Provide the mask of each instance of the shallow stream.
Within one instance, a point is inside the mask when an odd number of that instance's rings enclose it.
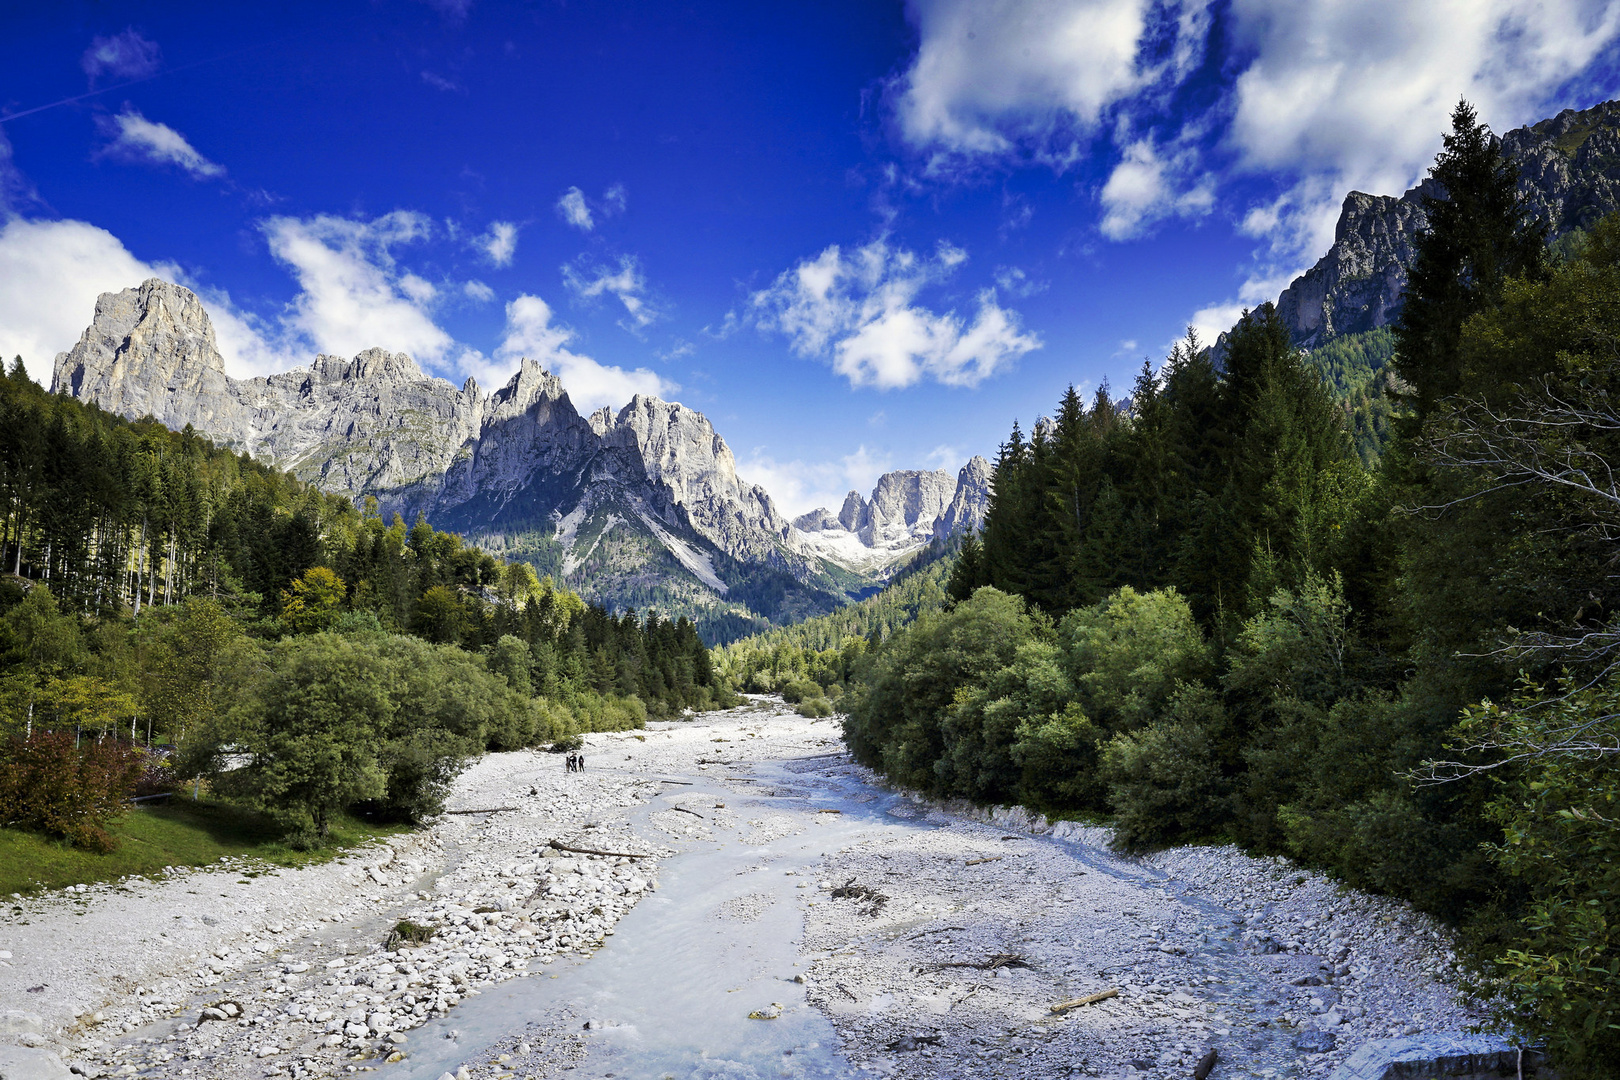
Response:
[[[620,920],[612,937],[588,959],[558,960],[525,979],[512,980],[463,1001],[450,1016],[413,1031],[410,1056],[388,1073],[401,1078],[432,1080],[464,1061],[476,1060],[529,1024],[570,1020],[587,1038],[586,1076],[690,1078],[841,1078],[855,1071],[838,1051],[838,1039],[828,1019],[806,1003],[804,986],[792,980],[803,970],[799,947],[804,923],[796,899],[801,885],[814,889],[813,869],[822,857],[883,830],[928,828],[910,800],[836,778],[794,775],[764,762],[748,770],[758,792],[719,787],[702,775],[663,794],[706,795],[733,808],[740,823],[792,807],[809,820],[790,835],[760,843],[747,843],[745,823],[733,834],[693,840],[660,868],[659,887]],[[669,805],[657,797],[630,816],[640,832],[653,836],[647,817]],[[775,1020],[749,1019],[749,1013],[774,1006],[782,1007]]]
[[[704,795],[735,810],[739,828],[688,842],[661,866],[659,886],[618,923],[615,934],[589,958],[559,959],[524,979],[512,980],[464,1000],[451,1015],[412,1032],[409,1058],[383,1073],[404,1080],[429,1080],[512,1047],[523,1031],[570,1026],[583,1040],[585,1056],[578,1075],[684,1080],[845,1077],[860,1071],[844,1058],[831,1022],[805,1000],[805,986],[792,980],[809,965],[799,948],[804,925],[796,894],[816,887],[815,870],[822,857],[891,830],[938,829],[942,819],[909,797],[878,789],[853,778],[808,771],[803,759],[733,768],[755,783],[723,788],[703,773],[682,775],[691,784],[670,788],[630,815],[642,835],[656,835],[649,816],[670,806],[663,795]],[[1213,931],[1193,957],[1195,972],[1213,981],[1185,989],[1223,1007],[1234,1029],[1220,1042],[1225,1052],[1280,1065],[1271,1075],[1292,1075],[1291,1032],[1276,1023],[1275,989],[1242,957],[1231,928],[1232,912],[1194,896],[1178,895]],[[1053,844],[1090,869],[1173,896],[1176,883],[1151,868],[1063,840],[1031,837],[1031,842]],[[749,843],[748,823],[784,810],[804,818],[788,836]],[[749,1012],[781,1006],[777,1020],[750,1019]]]

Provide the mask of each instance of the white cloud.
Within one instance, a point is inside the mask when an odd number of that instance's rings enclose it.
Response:
[[[615,183],[604,192],[603,203],[605,212],[611,214],[624,212],[627,206],[627,191],[624,183]]]
[[[440,75],[429,70],[423,70],[420,74],[423,82],[432,87],[444,92],[460,93],[464,91],[460,84],[452,79]]]
[[[86,222],[73,220],[35,221],[13,216],[0,230],[0,279],[8,284],[0,293],[0,358],[22,355],[33,378],[48,386],[56,353],[71,349],[91,322],[97,297],[103,292],[120,292],[154,276],[189,285],[184,274],[172,264],[146,262],[135,257],[112,233]],[[267,374],[307,361],[280,346],[248,317],[236,311],[225,294],[200,288],[199,295],[208,311],[228,374],[239,377]]]
[[[514,222],[496,221],[491,223],[489,231],[475,240],[475,244],[483,251],[493,265],[498,268],[510,265],[514,257],[518,231],[518,227]]]
[[[863,444],[853,453],[831,461],[811,462],[800,460],[779,462],[759,449],[738,466],[739,475],[765,488],[778,508],[788,517],[795,517],[819,507],[829,509],[836,514],[848,492],[854,490],[868,498],[881,475],[893,468],[888,455],[876,455]]]
[[[1000,307],[993,290],[982,290],[976,297],[977,310],[970,322],[953,311],[940,314],[916,303],[920,291],[942,280],[967,257],[960,249],[942,243],[933,259],[924,259],[881,238],[845,256],[837,245],[781,274],[770,288],[754,293],[750,301],[758,327],[786,334],[800,356],[829,356],[833,369],[857,387],[904,388],[927,378],[952,386],[974,386],[1042,345],[1037,336],[1022,332],[1017,314]]]
[[[93,85],[102,74],[128,80],[145,78],[156,73],[161,65],[161,53],[159,46],[131,27],[118,34],[107,37],[96,36],[81,58],[81,66]]]
[[[582,259],[579,266],[566,265],[561,268],[564,282],[574,295],[583,300],[596,300],[607,294],[616,297],[626,310],[627,318],[621,325],[633,332],[639,331],[657,319],[660,314],[646,297],[647,287],[637,259],[632,256],[621,256],[616,270],[602,265],[587,265]]]
[[[997,268],[993,276],[999,289],[1011,295],[1022,298],[1026,298],[1045,292],[1050,286],[1050,282],[1033,280],[1025,271],[1017,267],[1002,266]]]
[[[561,196],[556,204],[557,211],[567,223],[585,231],[591,231],[595,224],[590,208],[581,189],[576,186],[570,188]]]
[[[111,157],[119,160],[175,166],[199,180],[224,176],[225,169],[202,155],[178,132],[165,124],[148,120],[141,113],[127,106],[116,116],[98,118],[98,126],[111,140],[98,151],[97,156]]]
[[[645,368],[630,370],[604,364],[566,348],[576,336],[570,328],[553,323],[551,309],[541,297],[524,294],[506,305],[506,328],[504,337],[491,360],[470,350],[459,359],[462,369],[475,376],[483,386],[502,386],[518,368],[521,357],[532,359],[560,377],[575,407],[584,414],[603,405],[619,408],[637,394],[667,397],[679,387]]]
[[[481,303],[487,303],[495,298],[495,292],[489,285],[477,280],[470,280],[463,285],[463,292],[468,298]]]
[[[260,224],[273,256],[289,267],[303,289],[290,305],[285,324],[292,330],[307,337],[320,351],[350,356],[374,345],[400,350],[430,364],[447,360],[454,342],[424,308],[432,298],[432,286],[414,275],[398,273],[392,253],[394,247],[426,239],[432,231],[428,217],[410,211],[396,211],[370,220],[324,215],[309,218],[273,217]]]
[[[1078,158],[1081,142],[1096,131],[1110,108],[1174,73],[1189,71],[1200,53],[1207,17],[1205,0],[1153,4],[1150,0],[918,0],[909,6],[919,32],[918,54],[898,82],[897,117],[902,135],[915,147],[933,153],[936,166],[955,159],[1023,153],[1060,166]],[[1170,35],[1172,47],[1159,58],[1145,61],[1141,44],[1148,31]],[[1161,7],[1171,9],[1172,19],[1150,19]]]
[[[1196,168],[1196,154],[1190,147],[1172,148],[1168,154],[1149,137],[1130,143],[1102,189],[1100,199],[1105,212],[1099,228],[1109,239],[1124,240],[1139,236],[1153,223],[1167,216],[1197,217],[1209,213],[1214,201],[1213,178],[1206,175],[1196,182],[1189,179]]]

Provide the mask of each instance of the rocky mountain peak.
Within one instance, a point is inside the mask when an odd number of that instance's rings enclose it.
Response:
[[[92,321],[74,348],[54,358],[52,390],[98,401],[107,410],[130,416],[150,415],[174,428],[182,427],[202,407],[223,392],[229,382],[208,315],[192,290],[153,277],[137,287],[99,296]]]
[[[795,518],[793,525],[811,551],[851,569],[866,570],[892,566],[930,540],[981,527],[989,500],[991,467],[983,457],[975,456],[953,478],[947,471],[901,470],[884,474],[877,482],[869,500],[856,491],[848,492],[837,515],[823,507]]]

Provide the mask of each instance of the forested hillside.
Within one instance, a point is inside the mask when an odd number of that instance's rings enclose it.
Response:
[[[947,603],[945,587],[955,557],[967,536],[958,532],[945,540],[935,540],[917,554],[880,592],[830,614],[811,618],[790,626],[766,631],[715,649],[716,673],[743,690],[760,693],[781,692],[809,715],[826,715],[854,677],[868,647],[913,624],[919,617],[943,611]]]
[[[981,537],[965,546],[948,585],[954,605],[873,649],[847,702],[846,738],[857,757],[902,782],[936,794],[1114,816],[1120,844],[1136,847],[1218,836],[1330,870],[1351,885],[1406,897],[1467,927],[1483,988],[1497,993],[1502,1016],[1551,1041],[1566,1076],[1611,1076],[1620,1066],[1620,1019],[1611,992],[1620,975],[1616,758],[1620,587],[1613,574],[1620,497],[1609,466],[1619,460],[1620,219],[1602,222],[1568,261],[1549,259],[1540,230],[1530,227],[1496,140],[1461,106],[1432,173],[1450,199],[1430,203],[1392,356],[1400,394],[1377,470],[1363,468],[1364,445],[1319,372],[1330,356],[1301,357],[1270,304],[1248,314],[1229,337],[1222,374],[1192,340],[1138,380],[1129,413],[1067,393],[1052,424],[1027,437],[1016,423],[998,458],[994,498]]]
[[[149,422],[132,423],[38,387],[18,362],[0,378],[0,544],[6,575],[0,583],[0,734],[25,737],[0,753],[0,821],[23,822],[86,842],[106,837],[86,811],[47,821],[19,813],[5,793],[64,769],[86,777],[103,766],[81,756],[86,733],[171,747],[167,778],[213,777],[219,790],[277,813],[292,827],[322,833],[333,814],[354,803],[373,803],[412,818],[429,812],[459,762],[487,747],[512,748],[567,738],[575,732],[641,726],[646,718],[725,704],[731,697],[691,622],[612,614],[537,576],[523,563],[503,563],[422,521],[391,521],[197,437]],[[225,770],[226,747],[250,753],[248,768]],[[67,749],[47,735],[67,731]]]

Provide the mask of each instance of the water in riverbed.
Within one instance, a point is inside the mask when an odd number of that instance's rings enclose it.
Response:
[[[681,794],[711,794],[731,805],[742,821],[777,808],[837,808],[841,814],[809,814],[798,833],[762,844],[747,844],[727,834],[692,842],[685,852],[662,863],[659,885],[617,924],[615,935],[588,960],[556,960],[527,979],[511,980],[466,1000],[448,1017],[412,1031],[408,1059],[387,1071],[399,1078],[430,1080],[464,1062],[480,1059],[494,1043],[534,1022],[546,1024],[569,1012],[578,1031],[587,1019],[603,1023],[588,1031],[585,1076],[673,1077],[679,1080],[842,1077],[854,1072],[838,1051],[837,1037],[827,1019],[806,1003],[804,986],[797,983],[802,919],[797,901],[800,883],[815,887],[808,873],[822,856],[883,828],[919,828],[913,803],[894,795],[844,797],[839,783],[820,777],[814,785],[763,764],[752,775],[789,785],[798,798],[776,798],[696,785],[679,789]],[[778,1020],[748,1019],[749,1012],[782,1006]],[[668,805],[657,799],[633,816],[641,818]]]

